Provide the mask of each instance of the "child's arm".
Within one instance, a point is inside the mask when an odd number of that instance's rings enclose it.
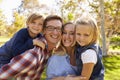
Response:
[[[86,77],[86,79],[84,80],[89,80],[90,77],[93,70],[95,64],[93,63],[87,63],[83,64],[83,66],[81,76]]]

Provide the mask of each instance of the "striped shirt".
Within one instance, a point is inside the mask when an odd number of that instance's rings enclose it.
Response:
[[[34,48],[27,51],[22,54],[15,57],[11,60],[11,62],[3,66],[0,70],[0,80],[6,80],[10,78],[14,78],[13,77],[17,80],[40,80],[41,75],[43,71],[49,56],[49,54],[47,50],[48,49],[42,50],[42,48],[38,47],[34,47]]]

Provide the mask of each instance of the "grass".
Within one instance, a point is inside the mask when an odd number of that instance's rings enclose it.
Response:
[[[105,78],[103,79],[108,80],[120,80],[120,73],[119,75],[120,71],[120,55],[111,55],[113,56],[109,56],[103,57],[103,61],[105,68]],[[45,69],[42,75],[42,80],[45,80],[46,76],[45,71],[47,70]]]
[[[109,56],[103,57],[103,61],[105,68],[105,80],[120,80],[120,73],[119,75],[120,71],[120,55],[111,55],[113,56]],[[0,45],[5,44],[3,43],[9,40],[9,38],[4,37],[0,37]],[[42,75],[42,79],[40,80],[45,80],[46,76],[46,72],[45,74],[46,69],[45,69]]]
[[[44,69],[44,72],[42,74],[41,80],[46,80],[46,69]]]
[[[5,37],[0,36],[0,46],[4,44],[4,43],[10,39],[11,38]]]
[[[120,80],[120,73],[119,75],[120,71],[120,55],[115,55],[113,56],[108,56],[103,58],[103,62],[105,67],[105,80]]]

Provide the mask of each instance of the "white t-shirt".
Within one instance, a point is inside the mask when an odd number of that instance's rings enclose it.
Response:
[[[97,62],[97,55],[95,51],[91,49],[90,49],[86,50],[86,51],[82,53],[81,58],[82,62],[85,63],[92,63],[96,64]]]

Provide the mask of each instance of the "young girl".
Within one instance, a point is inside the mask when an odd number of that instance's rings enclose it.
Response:
[[[39,46],[43,43],[39,42],[38,37],[42,37],[42,34],[40,34],[42,31],[43,21],[44,19],[42,15],[36,14],[31,14],[33,15],[29,16],[26,22],[27,28],[24,28],[20,30],[7,42],[2,46],[0,48],[0,67],[4,65],[5,64],[9,63],[10,61],[13,57],[18,55],[24,52],[29,49],[31,49],[35,46],[33,45]]]
[[[81,79],[79,78],[84,77],[86,78],[84,80],[104,80],[104,69],[101,59],[102,52],[100,48],[97,44],[98,34],[98,28],[96,23],[94,19],[89,16],[82,16],[76,23],[76,40],[78,44],[76,47],[75,53],[76,57],[76,63],[78,70],[77,77],[69,77],[69,76],[65,79],[68,80],[83,80]]]

